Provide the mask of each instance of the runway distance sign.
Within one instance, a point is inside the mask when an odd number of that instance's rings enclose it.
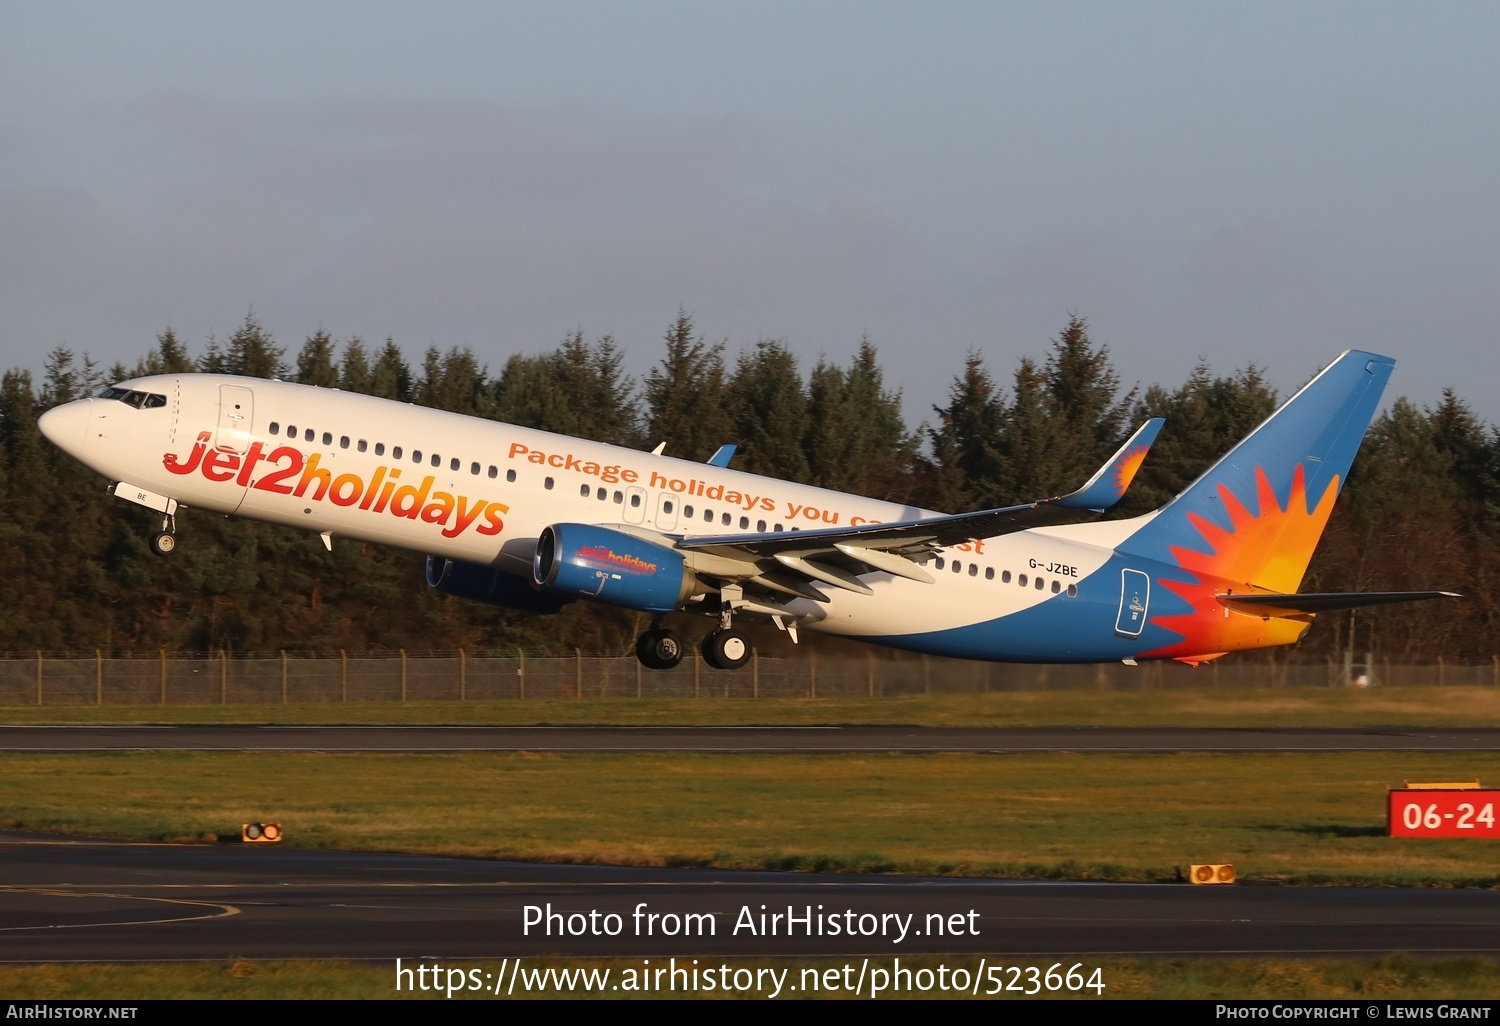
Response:
[[[1388,834],[1392,837],[1483,838],[1500,839],[1500,829],[1497,825],[1497,813],[1500,809],[1500,789],[1457,789],[1449,790],[1392,788],[1388,793]]]

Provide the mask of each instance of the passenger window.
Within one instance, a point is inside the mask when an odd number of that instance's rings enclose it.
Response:
[[[731,515],[726,512],[721,515],[721,524],[724,526],[731,526],[732,520]]]
[[[745,516],[741,516],[739,522],[740,529],[744,530],[749,528],[749,518]]]
[[[952,561],[952,569],[955,574],[961,572],[962,564],[957,560]]]
[[[481,465],[477,462],[472,462],[470,471],[471,475],[478,476],[481,472]]]
[[[298,430],[295,426],[289,425],[287,429],[287,437],[294,440],[297,438]]]
[[[517,477],[516,472],[514,469],[507,470],[506,478],[507,482],[515,483]]]
[[[969,566],[968,573],[971,577],[977,576],[978,570],[977,564],[972,564],[972,562]]]
[[[580,496],[586,498],[590,495],[591,489],[587,484],[580,485]]]
[[[430,461],[431,465],[435,468],[440,467],[441,461],[441,457],[437,454],[432,454]]]
[[[630,498],[630,504],[632,508],[639,508],[641,504],[641,496],[637,494],[632,494]]]
[[[383,456],[385,453],[385,444],[383,443],[377,442],[374,447],[374,451],[377,456]]]
[[[941,570],[945,568],[946,562],[944,557],[939,556],[935,560],[934,565],[937,570]]]
[[[1018,586],[1023,588],[1027,586],[1028,582],[1028,575],[1024,574],[1020,574],[1017,580]]]
[[[1060,581],[1054,580],[1051,584],[1051,592],[1054,594],[1058,594],[1061,589]]]
[[[1067,588],[1067,595],[1070,597],[1076,597],[1078,593],[1077,585],[1069,584]]]
[[[985,571],[985,579],[988,581],[993,581],[995,577],[994,568],[992,567],[987,567]]]
[[[422,452],[419,450],[413,450],[412,457],[413,462],[419,464],[422,462]]]
[[[401,459],[403,451],[402,446],[392,446],[391,454],[393,459]]]
[[[350,436],[341,436],[340,441],[340,448],[345,449],[349,449],[351,442]]]
[[[326,446],[332,445],[333,441],[332,433],[324,431],[322,438],[322,444]]]
[[[605,501],[608,497],[608,490],[603,487],[598,487],[596,497],[600,501]]]
[[[548,490],[553,489],[555,483],[553,477],[547,477],[544,481],[544,488]]]
[[[613,494],[613,502],[620,505],[623,501],[623,493],[617,490]]]
[[[704,521],[708,523],[712,523],[713,519],[713,514],[711,510],[704,510]]]
[[[364,439],[360,439],[357,444],[357,451],[364,454],[368,448],[368,442]]]
[[[1010,583],[1012,579],[1012,573],[1008,570],[1004,570],[1001,575],[1001,581],[1006,584]]]
[[[269,434],[273,436],[277,435],[279,432],[279,426],[278,422],[272,421],[268,427]]]
[[[781,523],[775,523],[773,526],[773,533],[783,532],[784,528]]]
[[[694,508],[692,505],[684,506],[684,516],[691,519],[694,515]]]
[[[663,512],[668,515],[672,513],[675,507],[673,502],[669,501],[663,503]]]
[[[498,467],[491,465],[488,467],[487,476],[491,479],[496,479],[498,475]]]
[[[766,522],[763,520],[759,520],[757,523],[757,533],[766,533]]]
[[[457,458],[452,458],[450,462],[450,471],[459,471],[462,462]],[[477,464],[475,464],[475,471],[477,474]]]
[[[313,429],[305,429],[304,434],[304,440],[307,442],[313,442],[315,439],[315,433]]]
[[[1045,583],[1042,578],[1036,578],[1035,583],[1035,588],[1038,590],[1043,590]]]

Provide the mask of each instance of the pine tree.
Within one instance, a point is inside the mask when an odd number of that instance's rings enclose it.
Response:
[[[652,443],[665,443],[667,455],[693,460],[707,459],[720,445],[732,440],[733,424],[728,415],[725,400],[724,343],[709,345],[700,337],[695,337],[692,319],[685,311],[681,311],[665,337],[667,352],[661,363],[648,374],[645,389],[649,438]]]
[[[288,375],[283,361],[284,351],[261,325],[252,312],[247,314],[243,324],[230,337],[225,358],[228,373],[264,378],[283,378]]]
[[[733,438],[739,448],[735,458],[735,466],[746,471],[801,482],[809,481],[811,474],[803,443],[810,430],[807,395],[793,355],[782,341],[761,341],[751,350],[742,352],[726,389],[726,396],[734,423]]]
[[[337,387],[339,383],[339,374],[334,361],[335,346],[330,334],[321,329],[306,339],[297,357],[297,372],[296,379],[298,383],[320,387]]]

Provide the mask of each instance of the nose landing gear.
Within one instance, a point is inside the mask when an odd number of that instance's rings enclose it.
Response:
[[[176,549],[175,530],[175,516],[168,515],[163,518],[162,530],[154,535],[150,541],[151,550],[159,555],[164,556],[170,555]]]

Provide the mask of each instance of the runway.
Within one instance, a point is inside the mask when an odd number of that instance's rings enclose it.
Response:
[[[645,957],[900,956],[926,952],[1003,958],[1013,965],[1073,956],[1369,956],[1393,953],[1500,956],[1500,891],[1109,884],[538,865],[471,860],[293,850],[243,845],[168,845],[40,837],[0,831],[0,960],[12,962],[267,959],[481,959],[548,955]]]
[[[79,752],[147,750],[361,752],[456,752],[495,751],[819,753],[890,752],[973,752],[977,753],[1070,752],[1170,753],[1183,752],[1500,751],[1499,728],[1122,728],[843,726],[660,727],[584,726],[394,726],[144,725],[140,726],[0,726],[0,751]]]

